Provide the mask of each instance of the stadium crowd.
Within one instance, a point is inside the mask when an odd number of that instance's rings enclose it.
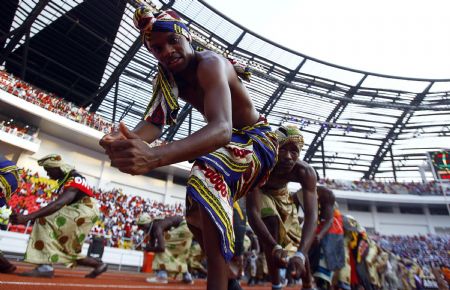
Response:
[[[37,128],[13,119],[9,119],[5,117],[0,115],[0,131],[2,131],[6,133],[11,134],[29,141],[35,142],[37,139],[38,130]]]
[[[415,182],[407,182],[403,183],[397,182],[386,182],[371,180],[364,180],[352,181],[327,179],[320,179],[320,184],[332,189],[348,191],[354,191],[374,193],[397,194],[427,195],[443,195],[443,190],[439,183],[432,181],[427,183]],[[447,195],[450,195],[450,186],[445,189]]]
[[[0,88],[18,97],[69,119],[105,133],[111,132],[112,127],[113,125],[97,114],[90,112],[84,108],[80,107],[57,96],[55,94],[46,92],[31,85],[10,74],[3,70],[0,70]]]

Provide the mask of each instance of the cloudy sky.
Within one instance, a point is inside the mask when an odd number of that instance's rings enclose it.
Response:
[[[261,35],[285,46],[309,56],[335,64],[376,73],[423,78],[431,78],[450,79],[450,18],[447,13],[450,9],[450,1],[446,0],[341,0],[280,0],[276,1],[262,0],[204,0],[209,4],[240,24]]]

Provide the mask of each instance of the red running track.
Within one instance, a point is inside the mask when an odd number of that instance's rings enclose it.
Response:
[[[32,265],[21,263],[14,263],[19,267],[14,274],[0,274],[0,290],[61,290],[99,290],[110,289],[127,290],[150,289],[173,290],[202,290],[206,289],[206,281],[202,279],[197,280],[191,285],[186,285],[180,281],[170,280],[168,284],[147,283],[144,279],[150,275],[147,273],[142,273],[118,271],[109,271],[94,279],[83,278],[91,269],[79,267],[75,269],[55,268],[55,278],[39,278],[18,276],[19,273],[33,269]],[[242,285],[244,290],[256,290],[271,289],[270,284],[266,283],[265,285],[250,286]],[[300,289],[299,285],[297,287],[288,289]]]

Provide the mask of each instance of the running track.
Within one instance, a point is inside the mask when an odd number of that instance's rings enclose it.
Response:
[[[20,277],[16,274],[31,270],[33,266],[22,263],[14,263],[19,267],[14,274],[0,274],[0,290],[61,290],[92,290],[115,289],[121,290],[146,289],[177,290],[202,290],[206,289],[206,280],[195,280],[194,285],[186,285],[179,281],[172,280],[167,284],[148,284],[144,279],[150,275],[145,273],[109,271],[94,279],[87,279],[83,277],[91,270],[87,268],[78,268],[74,269],[58,268],[55,269],[55,277],[51,279],[45,278]],[[256,290],[271,289],[270,284],[266,283],[265,285],[261,285],[250,287],[243,285],[243,289],[248,290]],[[296,287],[291,289],[299,290],[299,287]]]

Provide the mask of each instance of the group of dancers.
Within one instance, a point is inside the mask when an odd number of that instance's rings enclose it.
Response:
[[[121,122],[118,130],[104,136],[100,141],[113,166],[125,173],[133,175],[145,174],[156,168],[184,161],[194,161],[187,184],[185,219],[166,220],[152,231],[154,236],[160,235],[153,250],[160,251],[164,239],[160,231],[180,224],[189,229],[207,258],[207,290],[241,289],[239,282],[230,269],[240,240],[234,216],[234,204],[241,199],[245,199],[248,222],[258,238],[264,253],[273,289],[283,289],[281,269],[287,269],[287,276],[293,280],[303,279],[303,289],[313,289],[316,285],[312,273],[318,272],[323,281],[331,281],[334,270],[344,267],[350,257],[345,255],[343,219],[336,207],[332,191],[317,185],[316,171],[305,162],[299,159],[304,140],[298,128],[294,126],[281,126],[274,132],[265,118],[258,113],[242,81],[248,77],[226,58],[212,51],[194,49],[188,28],[175,12],[158,10],[143,2],[135,12],[134,23],[141,32],[143,43],[158,61],[158,73],[154,80],[153,94],[141,122],[132,131]],[[61,156],[53,154],[39,160],[39,165],[43,166],[50,178],[58,180],[58,199],[30,215],[11,214],[10,222],[20,224],[35,220],[24,260],[38,265],[35,270],[21,275],[53,277],[53,263],[90,266],[94,269],[86,277],[94,278],[107,270],[107,265],[97,259],[81,256],[81,245],[99,216],[95,199],[84,177],[71,167],[63,162]],[[203,128],[183,139],[158,147],[147,146],[160,137],[164,126],[175,124],[179,107],[178,98],[190,104],[204,116],[207,123]],[[18,178],[15,165],[3,158],[0,182],[5,203],[17,186]],[[155,225],[155,220],[145,214],[137,218],[140,226]],[[290,194],[287,187],[288,182],[300,183],[302,190],[294,195]],[[15,267],[2,257],[0,271],[13,272]],[[343,275],[341,289],[350,289],[351,277]],[[298,206],[303,208],[304,218],[302,227],[298,218]],[[359,262],[362,242],[358,241],[356,258]]]

